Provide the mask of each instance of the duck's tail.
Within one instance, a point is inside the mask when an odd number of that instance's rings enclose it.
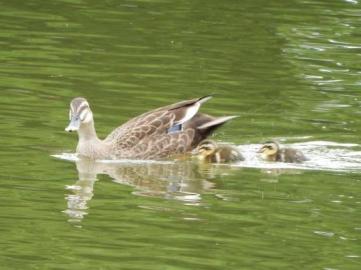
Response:
[[[214,129],[222,125],[228,121],[232,119],[239,117],[237,116],[226,116],[222,117],[214,118],[213,120],[206,122],[197,128],[197,129],[202,130],[206,130],[212,128]]]
[[[193,128],[196,130],[194,140],[193,138],[192,147],[193,147],[197,146],[201,141],[205,139],[209,136],[218,128],[230,120],[237,117],[239,116],[236,116],[212,117],[212,116],[200,113],[198,113],[189,121],[188,126]]]

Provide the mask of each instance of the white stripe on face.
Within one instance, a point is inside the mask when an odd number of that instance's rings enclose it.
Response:
[[[79,117],[81,121],[84,121],[88,113],[88,109],[86,108],[84,109],[80,112],[80,113]]]
[[[81,113],[79,112],[84,108],[89,108],[89,105],[87,101],[84,101],[78,105],[76,109],[77,109],[77,113]]]
[[[89,122],[93,121],[93,117],[92,113],[88,108],[86,111],[85,119],[82,121],[85,123],[89,123]]]

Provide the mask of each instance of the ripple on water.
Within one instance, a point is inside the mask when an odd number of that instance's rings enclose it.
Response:
[[[343,171],[356,172],[361,170],[361,151],[355,150],[360,145],[356,144],[341,143],[325,141],[311,141],[307,142],[290,144],[283,145],[286,147],[291,147],[302,151],[308,159],[306,162],[298,164],[296,163],[268,162],[260,159],[256,152],[261,146],[260,144],[240,145],[239,148],[245,157],[246,161],[235,165],[235,166],[268,169],[291,169],[310,170]]]
[[[271,169],[316,170],[348,172],[357,172],[361,171],[361,151],[357,150],[360,146],[358,144],[346,143],[340,143],[328,141],[311,141],[307,142],[289,144],[285,144],[284,147],[291,147],[302,151],[308,159],[305,163],[294,163],[272,162],[263,161],[256,152],[262,146],[259,144],[239,145],[238,147],[244,156],[246,160],[232,165],[234,167],[242,167],[266,169],[273,170]],[[123,159],[125,160],[100,160],[96,163],[113,164],[126,164],[130,165],[153,164],[174,164],[173,161],[136,160],[135,160]],[[53,157],[74,162],[79,161],[79,157],[73,153],[63,153],[61,154],[52,155]]]
[[[319,231],[314,231],[315,234],[322,236],[329,237],[333,237],[335,234],[333,232]]]

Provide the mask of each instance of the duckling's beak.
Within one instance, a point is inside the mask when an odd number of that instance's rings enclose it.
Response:
[[[69,124],[65,129],[65,131],[69,132],[76,131],[79,129],[81,122],[79,116],[72,116],[71,120]]]

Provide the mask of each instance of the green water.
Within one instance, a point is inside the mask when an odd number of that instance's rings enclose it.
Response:
[[[74,152],[77,139],[75,134],[66,134],[69,101],[76,96],[85,96],[93,107],[98,135],[103,138],[115,127],[128,119],[149,109],[186,99],[213,93],[216,97],[203,106],[202,111],[216,115],[241,115],[216,133],[216,139],[243,145],[258,143],[271,138],[278,138],[286,142],[326,141],[357,144],[361,142],[360,98],[361,74],[361,7],[357,0],[309,1],[305,0],[277,1],[153,0],[127,1],[63,0],[41,1],[4,0],[0,2],[0,142],[1,160],[0,187],[0,269],[253,269],[311,269],[338,270],[361,269],[361,173],[356,171],[316,170],[273,170],[220,166],[200,166],[195,163],[99,165],[60,160],[50,155]]]

